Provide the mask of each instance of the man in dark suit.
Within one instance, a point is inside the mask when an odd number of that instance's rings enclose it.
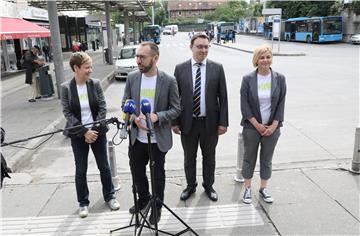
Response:
[[[215,151],[218,140],[218,136],[223,134],[227,131],[228,121],[228,104],[225,74],[222,65],[208,59],[207,58],[209,47],[209,39],[207,35],[203,33],[198,33],[193,36],[191,40],[190,48],[192,52],[192,58],[176,66],[174,74],[176,78],[178,85],[181,104],[181,113],[179,118],[173,122],[173,132],[177,134],[181,134],[181,140],[184,152],[184,165],[187,184],[187,188],[181,193],[180,199],[186,201],[196,190],[197,185],[196,176],[196,159],[199,142],[203,157],[203,186],[208,197],[213,201],[217,201],[218,197],[216,192],[213,188],[215,167]]]

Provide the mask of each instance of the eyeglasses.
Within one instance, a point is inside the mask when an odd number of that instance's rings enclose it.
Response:
[[[202,49],[208,50],[210,47],[210,45],[194,45],[197,49],[201,50]]]
[[[135,55],[136,59],[143,61],[144,60],[147,58],[153,56],[151,55],[136,55],[136,57]]]

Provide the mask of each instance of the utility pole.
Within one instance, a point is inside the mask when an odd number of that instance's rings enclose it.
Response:
[[[58,96],[59,99],[60,97],[60,86],[64,81],[64,75],[63,58],[62,51],[60,34],[58,16],[57,9],[57,5],[56,1],[48,0],[47,2],[48,10],[48,14],[50,26],[51,36],[51,47],[52,47],[55,71],[56,85]]]
[[[154,6],[153,4],[151,8],[152,12],[152,25],[154,25]],[[155,2],[154,3],[155,5]]]

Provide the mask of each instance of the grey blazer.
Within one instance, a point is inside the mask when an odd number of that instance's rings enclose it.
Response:
[[[61,84],[61,102],[63,109],[63,113],[66,119],[66,124],[65,128],[81,125],[81,111],[80,104],[77,91],[75,79],[74,78]],[[106,118],[106,104],[104,94],[100,84],[100,81],[96,79],[88,79],[86,83],[88,95],[89,103],[92,115],[94,121],[101,120]],[[64,135],[71,137],[81,137],[89,130],[85,127],[81,127],[76,129],[72,129],[64,131]],[[101,133],[106,133],[109,129],[104,125],[96,129]]]
[[[255,117],[260,124],[262,122],[258,97],[257,70],[256,70],[248,74],[243,77],[240,91],[241,103],[241,108],[242,118],[241,125],[245,128],[251,128],[255,129],[249,120],[251,117]],[[278,127],[281,127],[284,119],[284,111],[286,91],[286,84],[284,75],[274,71],[271,68],[271,112],[269,122],[270,125],[274,120],[280,121]]]
[[[180,113],[180,103],[177,85],[176,81],[174,77],[158,70],[157,80],[156,84],[154,104],[154,113],[158,114],[159,121],[154,124],[154,130],[158,146],[161,152],[167,152],[172,146],[171,120],[176,119]],[[127,79],[122,102],[123,106],[127,98],[128,99],[133,99],[136,104],[136,116],[140,116],[140,100],[141,78],[142,74],[137,70],[129,74]],[[132,123],[131,138],[131,144],[134,145],[138,133],[138,129],[133,121]]]
[[[217,133],[218,127],[219,125],[227,127],[228,125],[228,104],[226,82],[224,70],[222,65],[211,60],[207,59],[206,70],[205,98],[206,110],[206,117],[205,121],[206,125],[206,132],[210,134]],[[176,66],[174,74],[178,84],[181,101],[181,114],[179,118],[172,123],[175,125],[179,125],[181,130],[182,134],[188,134],[192,126],[193,114],[193,83],[191,59]]]

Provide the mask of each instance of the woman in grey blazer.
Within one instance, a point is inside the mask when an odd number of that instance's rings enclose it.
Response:
[[[240,92],[241,96],[241,106],[242,118],[241,125],[243,126],[244,152],[244,157],[242,170],[242,174],[245,180],[245,190],[243,198],[243,202],[248,204],[252,202],[251,181],[256,163],[259,146],[260,144],[260,172],[261,184],[259,193],[263,200],[268,203],[272,203],[273,199],[267,189],[267,183],[271,176],[272,168],[272,159],[275,147],[280,134],[280,128],[282,124],[284,116],[284,110],[286,90],[286,86],[285,77],[281,74],[272,70],[271,67],[273,55],[270,47],[264,45],[255,49],[252,62],[256,70],[244,76],[243,78]]]
[[[67,121],[66,128],[77,126],[80,128],[70,129],[64,134],[71,138],[71,144],[74,155],[75,163],[75,182],[77,195],[77,199],[79,203],[79,215],[81,218],[88,216],[89,192],[87,181],[88,155],[90,146],[96,159],[97,166],[100,172],[102,187],[102,191],[104,199],[112,210],[118,210],[120,206],[114,195],[115,191],[112,182],[111,174],[107,156],[106,143],[107,142],[106,135],[108,129],[104,124],[97,127],[90,125],[84,125],[106,118],[106,104],[104,95],[99,80],[91,79],[90,76],[92,72],[92,61],[89,55],[83,52],[75,52],[70,59],[70,66],[74,73],[74,78],[69,81],[64,82],[61,86],[61,101],[63,108],[63,113]]]

